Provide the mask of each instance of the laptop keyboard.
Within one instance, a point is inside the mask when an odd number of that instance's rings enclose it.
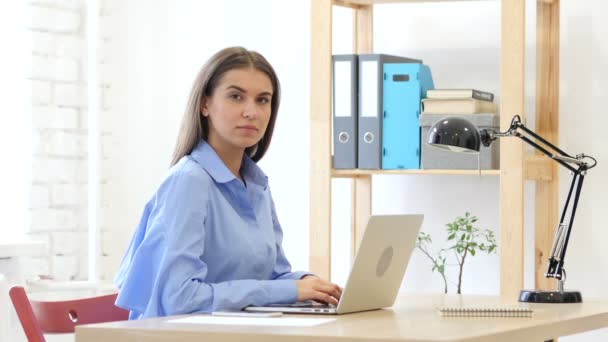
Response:
[[[310,300],[311,301],[306,301],[298,302],[290,304],[275,304],[269,306],[283,307],[304,308],[333,308],[337,307],[333,304],[330,304],[322,303]]]

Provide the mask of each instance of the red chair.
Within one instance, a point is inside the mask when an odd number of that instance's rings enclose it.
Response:
[[[73,333],[76,325],[117,321],[128,319],[129,312],[114,305],[118,293],[102,296],[66,301],[30,301],[25,292],[24,288],[20,286],[15,286],[10,289],[9,294],[21,324],[29,342],[45,342],[44,333]]]

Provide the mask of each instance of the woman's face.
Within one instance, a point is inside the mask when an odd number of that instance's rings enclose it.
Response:
[[[233,150],[242,152],[246,148],[254,145],[264,136],[271,114],[271,101],[273,94],[273,89],[271,81],[267,75],[253,68],[232,69],[224,74],[210,97],[204,98],[201,104],[201,112],[208,118],[209,126],[208,143],[217,150],[228,151]]]

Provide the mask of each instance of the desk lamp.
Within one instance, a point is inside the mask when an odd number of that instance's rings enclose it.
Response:
[[[572,156],[566,153],[529,129],[521,121],[520,115],[515,115],[507,131],[501,132],[491,129],[479,129],[469,121],[458,117],[446,117],[434,124],[430,129],[427,143],[432,146],[450,150],[455,152],[472,153],[479,153],[481,143],[487,147],[498,138],[516,136],[569,170],[573,176],[568,195],[566,198],[554,239],[545,277],[558,279],[557,291],[521,290],[519,298],[519,302],[548,303],[577,303],[582,302],[581,292],[575,291],[564,291],[564,283],[566,279],[566,272],[564,268],[565,256],[584,178],[588,170],[596,166],[597,162],[593,157],[582,154]],[[587,162],[592,162],[591,166]]]

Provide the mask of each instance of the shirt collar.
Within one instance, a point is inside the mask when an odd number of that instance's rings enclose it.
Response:
[[[201,140],[191,153],[191,157],[218,183],[226,183],[236,179],[236,178],[209,144],[205,141]],[[242,173],[246,181],[253,182],[265,189],[268,183],[268,178],[258,165],[246,154],[243,157],[241,168]]]

